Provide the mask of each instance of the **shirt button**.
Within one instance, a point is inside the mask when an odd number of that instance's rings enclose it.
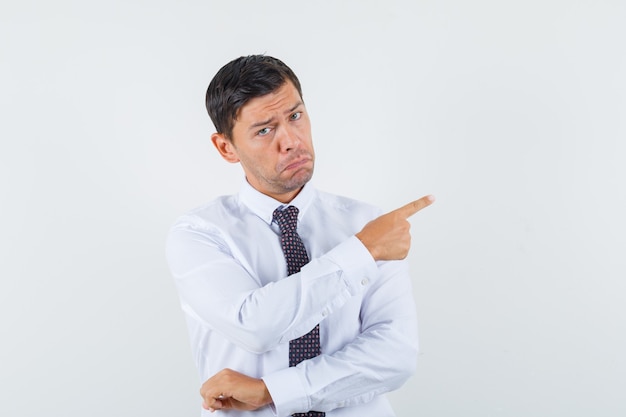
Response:
[[[361,285],[364,286],[368,285],[369,284],[369,280],[366,278],[365,278],[361,280]]]
[[[322,312],[322,316],[325,317],[328,315],[328,309],[324,309]]]

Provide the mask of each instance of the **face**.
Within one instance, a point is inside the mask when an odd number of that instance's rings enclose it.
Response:
[[[239,111],[234,125],[231,141],[219,133],[212,134],[212,141],[224,159],[234,163],[239,162],[243,168],[248,182],[257,190],[284,203],[291,201],[298,193],[304,184],[312,178],[314,164],[314,152],[312,143],[310,121],[303,102],[296,88],[289,81],[273,93],[249,100]]]

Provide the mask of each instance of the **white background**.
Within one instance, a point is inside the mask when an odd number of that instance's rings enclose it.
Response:
[[[414,243],[410,256],[420,323],[421,351],[418,372],[403,389],[390,395],[399,416],[618,416],[626,414],[626,225],[626,144],[626,7],[623,1],[532,0],[522,1],[134,1],[1,1],[0,19],[0,416],[197,416],[199,408],[198,382],[175,289],[164,259],[164,240],[176,216],[221,194],[236,193],[242,178],[239,167],[223,162],[209,143],[213,127],[204,109],[203,96],[210,79],[224,63],[243,54],[266,53],[281,58],[299,75],[312,121],[318,161],[314,181],[319,188],[370,202],[389,210],[427,193],[436,194],[437,203],[412,218]]]

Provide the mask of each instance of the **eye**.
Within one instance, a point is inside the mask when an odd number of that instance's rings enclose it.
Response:
[[[295,112],[290,116],[290,120],[297,120],[301,118],[302,114],[302,112]]]
[[[259,136],[264,136],[270,133],[270,128],[266,127],[258,131],[257,134]]]

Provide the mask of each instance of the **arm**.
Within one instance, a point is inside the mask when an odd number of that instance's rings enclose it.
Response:
[[[299,273],[286,277],[256,277],[252,267],[246,268],[244,257],[237,254],[237,245],[219,228],[205,222],[188,221],[177,224],[169,235],[167,249],[168,259],[185,311],[245,350],[256,353],[262,353],[306,333],[324,318],[328,311],[339,308],[350,298],[364,290],[361,279],[377,273],[372,257],[376,260],[403,259],[408,253],[410,242],[408,217],[433,201],[425,197],[398,209],[379,217],[366,225],[357,235],[340,244],[321,257],[311,260]],[[270,256],[274,253],[283,253],[276,240],[265,236],[265,240],[256,243]],[[364,244],[359,245],[357,238]]]
[[[223,235],[219,230],[206,227],[192,227],[184,223],[172,229],[168,241],[168,259],[180,296],[184,310],[211,329],[245,350],[256,353],[263,353],[306,333],[324,318],[325,311],[341,306],[356,293],[362,291],[361,278],[376,274],[376,267],[368,253],[354,236],[321,257],[313,260],[303,268],[300,273],[285,277],[255,277],[232,252],[237,247],[228,244],[228,237]],[[275,238],[273,242],[259,242],[259,246],[279,244]],[[279,246],[274,249],[282,255],[282,250]],[[263,281],[273,281],[262,286]],[[272,248],[266,249],[271,254]]]
[[[267,388],[280,415],[313,409],[323,411],[339,407],[367,402],[379,394],[399,387],[414,372],[417,350],[416,318],[409,276],[405,262],[387,262],[381,264],[378,275],[364,299],[361,309],[362,332],[347,346],[331,355],[322,355],[304,362],[293,368],[288,368],[264,377],[263,391]],[[406,217],[431,203],[434,199],[427,197],[373,220],[357,235],[367,250],[378,259],[398,259],[406,257],[410,244]],[[223,403],[215,400],[221,388],[210,378],[203,386],[201,392],[209,407],[219,409]],[[240,392],[233,395],[244,395]]]
[[[309,410],[328,411],[335,408],[362,404],[371,400],[377,395],[399,388],[415,370],[417,355],[417,326],[410,282],[405,261],[381,264],[381,279],[369,289],[363,303],[361,314],[363,331],[348,345],[331,355],[323,355],[258,379],[227,369],[222,370],[203,384],[201,394],[204,399],[203,407],[210,410],[234,408],[245,410],[251,410],[272,403],[278,415],[288,415]]]
[[[322,355],[290,368],[268,375],[263,378],[272,397],[278,415],[286,415],[307,410],[327,411],[336,408],[360,404],[370,401],[377,395],[399,388],[414,372],[417,358],[417,328],[415,308],[406,262],[387,262],[380,265],[380,276],[369,289],[363,301],[361,312],[362,332],[350,343],[340,350],[329,355]]]

